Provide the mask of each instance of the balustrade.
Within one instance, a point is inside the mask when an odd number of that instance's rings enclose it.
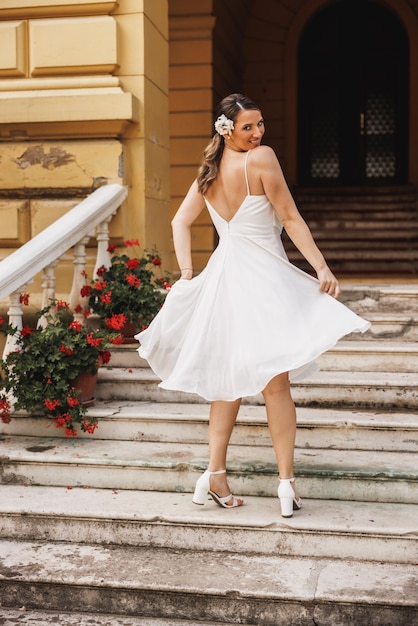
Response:
[[[38,273],[42,271],[42,308],[46,307],[55,296],[56,290],[56,268],[64,254],[73,248],[74,270],[72,286],[69,296],[69,303],[75,318],[84,323],[82,312],[88,301],[79,293],[86,280],[86,246],[92,236],[96,236],[97,245],[95,266],[93,276],[97,275],[98,268],[102,266],[110,267],[110,256],[108,251],[109,239],[109,223],[127,196],[127,188],[117,184],[113,184],[98,189],[70,211],[13,253],[0,262],[0,300],[9,299],[9,307],[7,313],[10,324],[22,330],[23,323],[22,295]],[[3,356],[16,349],[16,336],[7,336]],[[42,326],[45,322],[41,316],[38,324]]]

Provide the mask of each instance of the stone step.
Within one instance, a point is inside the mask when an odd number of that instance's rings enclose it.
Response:
[[[379,371],[418,372],[418,346],[413,345],[411,341],[405,342],[402,335],[414,329],[418,333],[418,315],[415,320],[405,316],[403,321],[398,319],[396,327],[394,320],[383,319],[383,324],[390,329],[391,335],[398,335],[398,340],[387,341],[383,338],[378,338],[378,332],[386,332],[378,328],[382,321],[382,317],[376,322],[372,319],[372,327],[369,332],[369,341],[360,333],[353,333],[350,337],[340,341],[332,348],[318,358],[318,364],[322,370],[344,370]],[[139,343],[117,346],[116,350],[112,350],[112,356],[110,364],[110,368],[141,368],[148,367],[147,361],[139,357],[137,350]]]
[[[50,437],[27,437],[11,436],[2,441],[1,470],[0,484],[13,484],[120,489],[138,489],[154,491],[192,492],[197,478],[207,465],[208,453],[207,444],[199,444],[138,441],[120,441],[89,439],[67,440]],[[314,449],[297,448],[295,452],[295,465],[301,493],[316,499],[330,499],[383,502],[418,503],[418,469],[415,452],[409,452]],[[267,446],[229,445],[228,468],[232,488],[243,495],[270,496],[277,492],[277,467],[271,445]]]
[[[399,342],[400,346],[407,342],[414,342],[418,341],[418,307],[416,312],[406,313],[392,312],[373,312],[372,307],[362,307],[361,313],[366,316],[372,325],[370,329],[364,333],[353,333],[345,337],[344,340],[351,341],[355,341],[367,343],[371,340],[385,342]],[[136,342],[132,344],[125,344],[113,347],[112,352],[111,367],[131,368],[138,367],[148,367],[147,361],[139,357],[137,350],[139,344]],[[357,301],[351,303],[354,311],[359,308]],[[369,351],[369,346],[364,348]],[[336,345],[341,344],[343,340]]]
[[[0,535],[3,539],[60,541],[64,538],[66,542],[145,547],[149,545],[176,550],[198,550],[272,555],[293,557],[355,559],[359,561],[375,560],[377,554],[379,561],[415,564],[418,546],[418,505],[317,500],[304,498],[302,509],[287,519],[281,518],[279,501],[275,494],[271,498],[247,496],[242,507],[225,511],[210,500],[203,506],[193,505],[190,494],[142,491],[48,487],[0,485]]]
[[[349,341],[341,341],[335,346],[319,357],[317,361],[320,368],[325,371],[338,371],[389,372],[418,372],[418,346],[414,343],[374,341],[369,342],[353,340]]]
[[[5,607],[29,606],[35,609],[70,612],[76,607],[81,611],[138,616],[186,619],[197,624],[202,620],[263,626],[292,625],[312,623],[338,625],[352,623],[354,615],[356,624],[415,624],[418,618],[416,590],[418,571],[416,565],[393,563],[292,557],[176,550],[161,548],[38,542],[23,542],[0,540],[2,558],[2,583]]]
[[[414,314],[402,314],[394,312],[386,313],[373,313],[369,311],[367,314],[367,318],[372,324],[370,329],[364,333],[353,333],[345,337],[346,340],[367,341],[374,340],[392,342],[392,341],[407,342],[418,341],[418,311]]]
[[[196,621],[180,620],[169,618],[148,618],[146,617],[114,615],[99,613],[88,613],[53,611],[32,610],[25,607],[18,609],[8,609],[0,606],[0,616],[2,626],[196,626]],[[202,626],[229,626],[223,622],[210,622],[198,620]]]
[[[395,408],[399,410],[416,408],[418,403],[418,377],[413,373],[323,371],[292,385],[292,394],[297,406],[319,406],[325,408],[354,408],[361,409],[372,408],[386,409]],[[100,368],[96,396],[103,400],[132,400],[152,402],[167,402],[184,403],[205,402],[195,394],[164,390],[158,387],[159,379],[149,368]],[[244,403],[263,404],[262,394],[245,399]]]
[[[341,267],[345,267],[352,270],[353,274],[357,273],[363,275],[374,275],[385,272],[389,276],[403,273],[406,277],[409,273],[413,278],[413,273],[418,261],[418,252],[411,247],[416,245],[415,243],[410,246],[404,245],[402,251],[395,250],[391,251],[383,249],[375,250],[363,250],[359,249],[354,252],[336,247],[334,243],[329,248],[326,242],[317,242],[331,268],[337,275],[341,276]],[[310,266],[298,250],[291,249],[287,249],[287,254],[290,262],[307,272],[312,272]],[[350,273],[346,270],[345,274]]]
[[[402,239],[389,239],[370,240],[370,234],[368,234],[369,239],[356,239],[355,246],[356,251],[363,250],[363,251],[376,250],[386,250],[387,252],[396,251],[403,251],[408,244]],[[327,237],[324,236],[325,244],[328,250],[342,250],[352,252],[353,248],[353,241],[349,239],[348,240],[338,239],[336,234],[335,236]],[[409,242],[409,250],[415,250],[415,242]],[[317,234],[314,238],[318,239]],[[321,244],[321,249],[323,248],[323,244]],[[291,251],[290,244],[288,245]]]
[[[316,233],[321,233],[323,238],[327,235],[344,238],[349,235],[364,237],[367,234],[373,234],[377,238],[388,232],[399,235],[401,232],[407,240],[417,234],[418,227],[417,226],[416,217],[401,220],[387,218],[380,220],[373,216],[362,216],[361,221],[358,215],[353,218],[348,215],[337,215],[321,215],[315,218],[311,215],[310,217],[304,216],[311,230]]]
[[[364,221],[370,222],[374,219],[378,219],[382,220],[386,219],[390,222],[396,222],[401,223],[405,219],[410,220],[417,216],[417,208],[416,203],[403,203],[377,202],[373,204],[351,203],[345,205],[344,207],[338,206],[334,203],[324,202],[323,204],[311,203],[298,203],[299,210],[306,220],[314,218],[325,221],[328,219],[332,219],[344,222],[345,218],[352,219],[357,218],[360,227]]]
[[[415,187],[408,185],[399,185],[397,186],[387,186],[381,187],[377,186],[365,187],[354,187],[352,186],[335,188],[329,187],[324,188],[312,187],[297,187],[293,188],[293,193],[299,198],[311,199],[314,203],[318,199],[319,206],[326,200],[335,201],[337,207],[348,201],[352,202],[357,201],[362,203],[367,202],[373,204],[376,202],[392,202],[396,206],[397,203],[409,201],[412,202],[417,202],[417,191]]]
[[[374,188],[369,194],[361,193],[352,193],[352,188],[348,188],[338,193],[333,192],[323,193],[317,190],[313,190],[307,193],[303,190],[295,190],[294,193],[301,205],[318,209],[329,210],[342,211],[356,207],[360,211],[364,211],[366,207],[371,210],[375,207],[380,207],[395,211],[403,207],[407,206],[412,208],[417,206],[417,191],[415,190],[411,193],[406,193],[402,190],[393,190],[392,193],[387,193],[379,194]]]
[[[296,442],[298,448],[404,451],[409,452],[418,451],[418,421],[415,412],[402,413],[377,411],[339,410],[299,407],[297,412],[298,424]],[[80,432],[78,437],[111,440],[203,444],[207,442],[209,408],[207,404],[189,404],[110,401],[97,401],[89,410],[89,415],[97,419],[99,426],[94,436]],[[231,439],[235,445],[269,446],[271,442],[267,426],[264,406],[242,405]],[[57,429],[49,419],[22,414],[16,414],[8,425],[0,423],[0,435],[7,437],[13,435],[31,437],[55,437],[65,439],[65,434],[62,429]]]
[[[343,280],[341,301],[358,313],[366,314],[368,312],[373,312],[397,314],[409,314],[413,317],[417,317],[418,305],[418,279],[415,279],[408,283],[362,283],[351,283]]]
[[[383,247],[363,249],[360,247],[353,250],[342,249],[342,247],[338,245],[339,241],[337,240],[330,245],[326,242],[319,244],[328,261],[337,261],[343,259],[348,261],[353,264],[362,262],[364,264],[371,261],[379,261],[383,263],[401,264],[410,261],[414,261],[418,259],[418,251],[415,242],[409,246],[404,244],[402,250],[389,250]],[[293,251],[291,250],[288,254],[290,261],[292,257],[303,256],[297,250]]]
[[[354,237],[352,244],[361,243],[366,249],[365,240],[369,237],[368,241],[370,248],[375,248],[380,240],[384,243],[397,245],[400,241],[413,242],[417,237],[418,233],[417,214],[397,216],[393,219],[381,214],[369,215],[366,221],[362,215],[351,214],[339,215],[305,214],[304,218],[315,238],[327,241],[347,241]],[[393,235],[392,240],[389,234]],[[357,245],[352,247],[356,249]]]
[[[351,261],[349,257],[340,259],[332,259],[324,246],[320,246],[333,272],[342,279],[343,276],[360,277],[367,275],[380,276],[392,276],[415,277],[418,273],[418,259],[411,260],[399,261],[395,258],[387,261],[383,260],[375,260],[371,259],[366,261],[360,259],[356,261]],[[291,262],[304,272],[311,273],[311,268],[303,258],[297,258],[289,255]]]
[[[140,357],[137,351],[139,344],[136,340],[135,343],[129,343],[112,346],[111,355],[110,368],[134,368],[138,367],[143,368],[149,368],[148,362],[144,359]]]
[[[312,204],[317,204],[318,208],[332,206],[337,210],[342,210],[343,207],[355,205],[362,207],[368,205],[372,206],[379,205],[390,205],[394,210],[398,207],[406,203],[416,206],[417,200],[417,190],[410,187],[401,186],[399,187],[381,188],[375,187],[367,189],[366,188],[356,189],[352,187],[333,189],[329,188],[325,189],[311,188],[293,188],[293,195],[301,202]]]

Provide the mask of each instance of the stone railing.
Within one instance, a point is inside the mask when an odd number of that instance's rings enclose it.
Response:
[[[73,248],[74,262],[74,271],[73,282],[69,298],[70,306],[73,312],[80,306],[84,308],[85,303],[79,292],[85,283],[86,245],[91,237],[95,235],[97,242],[97,252],[94,275],[100,266],[110,266],[110,256],[107,250],[109,241],[109,223],[128,194],[127,188],[117,184],[111,184],[98,189],[72,209],[17,250],[0,262],[0,302],[9,297],[9,308],[7,312],[10,324],[22,329],[22,308],[21,295],[39,272],[42,272],[42,308],[48,305],[51,299],[55,298],[55,269],[63,255]],[[8,335],[4,351],[4,355],[14,350],[16,346],[16,337]],[[74,317],[83,321],[83,315],[75,313]],[[42,317],[38,323],[43,324]]]

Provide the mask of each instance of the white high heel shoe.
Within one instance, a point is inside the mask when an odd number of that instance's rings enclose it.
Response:
[[[210,490],[210,475],[227,473],[225,469],[224,470],[212,471],[206,470],[199,478],[196,483],[193,499],[192,498],[193,503],[201,505],[205,504],[208,494],[220,506],[224,508],[232,508],[243,505],[243,502],[236,498],[231,494],[222,498],[215,492]],[[231,500],[232,498],[232,504],[226,504]]]
[[[281,516],[287,518],[292,517],[294,510],[299,510],[302,506],[302,502],[300,497],[296,499],[295,492],[293,487],[291,483],[295,483],[295,478],[294,477],[287,479],[281,479],[278,488],[278,496],[280,501],[281,509]]]

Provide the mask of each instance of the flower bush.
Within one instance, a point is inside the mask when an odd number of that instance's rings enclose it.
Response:
[[[97,278],[81,289],[81,296],[88,296],[88,305],[91,311],[99,315],[109,329],[120,330],[126,322],[135,323],[138,329],[146,327],[160,310],[165,298],[165,291],[171,288],[168,273],[161,270],[162,261],[156,250],[149,251],[145,250],[141,256],[131,256],[127,254],[114,254],[111,258],[111,266],[99,268]],[[139,241],[136,239],[124,241],[125,247],[135,253],[139,246]],[[111,244],[107,250],[111,253],[115,252],[117,246]]]
[[[16,410],[22,409],[51,417],[58,428],[64,428],[67,436],[77,436],[77,424],[83,432],[93,433],[97,427],[97,422],[87,415],[87,408],[80,400],[80,391],[76,386],[77,377],[81,374],[88,372],[94,375],[100,365],[109,362],[111,355],[109,349],[112,344],[121,343],[122,335],[104,330],[90,330],[79,322],[74,320],[67,303],[62,301],[52,301],[50,305],[37,314],[38,319],[42,316],[45,321],[44,327],[31,328],[23,327],[20,331],[0,318],[0,328],[5,334],[17,336],[17,350],[8,354],[0,363],[3,390],[0,394],[0,416],[3,422],[9,423],[11,409]]]

